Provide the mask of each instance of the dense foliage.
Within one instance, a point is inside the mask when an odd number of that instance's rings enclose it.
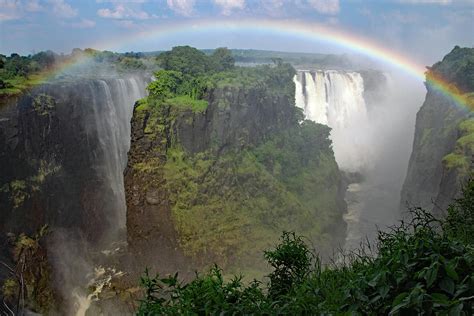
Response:
[[[0,260],[0,266],[8,272],[8,276],[1,285],[0,289],[3,301],[0,311],[2,315],[22,315],[25,309],[29,309],[41,312],[46,314],[51,311],[55,301],[53,290],[51,284],[52,280],[51,269],[47,260],[47,251],[45,245],[45,239],[48,232],[47,226],[43,226],[34,236],[29,236],[22,234],[16,236],[9,233],[9,241],[12,252],[13,263],[7,263]]]
[[[165,176],[176,227],[180,234],[180,243],[186,252],[197,259],[205,258],[204,263],[215,261],[227,267],[253,269],[261,269],[265,266],[260,258],[259,253],[277,239],[282,230],[298,229],[319,245],[328,244],[329,234],[326,230],[329,225],[335,221],[340,213],[336,200],[338,192],[339,173],[330,148],[320,145],[328,142],[329,128],[310,122],[305,122],[305,127],[282,132],[254,149],[234,150],[218,155],[210,150],[191,156],[178,147],[168,152],[168,159],[165,166]],[[304,151],[300,150],[306,139],[319,146],[306,146]],[[262,272],[248,270],[254,277]],[[292,161],[287,168],[283,168],[288,161]]]
[[[303,113],[294,106],[294,67],[277,60],[275,64],[252,67],[234,67],[226,49],[217,50],[209,56],[189,47],[179,47],[159,56],[165,69],[155,72],[156,80],[149,85],[150,96],[140,102],[135,111],[135,118],[145,120],[144,132],[151,140],[162,139],[168,146],[156,150],[166,154],[165,162],[151,157],[134,165],[134,170],[148,179],[149,190],[163,189],[156,179],[163,180],[175,228],[183,251],[202,267],[215,262],[229,269],[243,269],[252,277],[262,276],[267,267],[259,254],[278,240],[281,231],[298,230],[322,247],[330,248],[331,238],[340,231],[331,226],[342,221],[341,177],[334,157],[329,138],[330,129],[326,126],[303,120]],[[204,63],[191,72],[180,66],[186,55],[199,57],[196,63]],[[222,65],[205,73],[199,73],[209,65]],[[186,146],[191,141],[194,145]]]
[[[199,275],[187,284],[180,282],[177,275],[163,278],[150,276],[147,272],[140,280],[147,293],[139,309],[139,315],[172,315],[261,314],[310,315],[314,314],[331,315],[385,315],[472,315],[474,311],[474,211],[474,181],[470,179],[463,191],[463,196],[450,207],[448,219],[440,221],[421,209],[412,209],[412,221],[402,223],[388,232],[380,232],[375,256],[362,251],[339,260],[338,264],[330,267],[321,265],[302,238],[290,233],[284,233],[280,243],[275,249],[265,252],[265,257],[273,268],[269,276],[270,282],[266,285],[256,281],[246,285],[238,275],[226,281],[220,269],[215,266],[208,274]]]
[[[460,179],[468,177],[471,169],[471,161],[474,154],[474,118],[470,117],[460,122],[457,127],[457,135],[459,136],[455,144],[453,151],[447,155],[443,157],[443,162],[445,167],[449,170],[456,170]]]
[[[199,100],[203,98],[206,90],[210,85],[213,80],[210,78],[216,73],[234,69],[234,60],[230,52],[227,48],[218,48],[210,56],[195,48],[188,46],[176,46],[170,51],[164,52],[157,57],[158,64],[164,69],[155,72],[155,79],[147,88],[152,98],[156,100],[163,101],[177,97],[182,97],[177,100],[186,100],[187,104],[194,100]]]
[[[172,48],[172,50],[163,53],[158,56],[157,59],[161,67],[166,70],[171,70],[180,72],[185,75],[195,76],[232,69],[234,66],[234,60],[229,49],[225,48],[218,48],[211,55],[207,55],[203,52],[195,48],[188,46],[178,46]]]
[[[474,91],[474,49],[466,47],[464,48],[457,46],[439,62],[430,67],[428,71],[427,76],[433,75],[441,77],[446,82],[452,83],[461,92],[470,92]]]
[[[459,183],[469,177],[472,167],[472,158],[474,154],[474,117],[473,113],[474,105],[474,48],[461,48],[457,45],[451,52],[444,57],[442,61],[435,64],[431,67],[427,73],[427,77],[434,76],[440,77],[445,81],[451,83],[450,87],[453,91],[463,95],[463,102],[467,103],[460,108],[452,110],[448,108],[449,113],[445,114],[443,119],[446,126],[443,131],[440,127],[439,122],[436,122],[436,129],[445,137],[450,132],[457,136],[455,144],[450,153],[443,157],[443,166],[450,172],[454,171]],[[431,131],[426,130],[424,138],[429,139]],[[455,112],[462,113],[462,115],[456,115]],[[435,139],[434,144],[438,143]],[[432,112],[438,114],[440,112]],[[467,111],[463,109],[466,107]]]
[[[69,55],[57,54],[51,51],[44,51],[32,55],[24,56],[14,53],[9,56],[0,55],[0,96],[5,95],[13,95],[18,94],[30,87],[38,84],[42,82],[52,73],[60,69],[63,65],[67,65],[81,58],[86,58],[91,61],[96,63],[110,66],[114,70],[120,72],[125,72],[143,70],[150,66],[148,61],[144,58],[143,54],[135,53],[128,53],[120,54],[107,51],[99,51],[88,48],[84,50],[74,49]]]

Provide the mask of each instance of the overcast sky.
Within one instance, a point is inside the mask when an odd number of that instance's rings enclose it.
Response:
[[[0,52],[4,54],[15,52],[27,54],[49,49],[59,52],[70,52],[74,47],[84,48],[110,42],[110,39],[130,38],[146,29],[156,29],[171,23],[189,22],[195,20],[253,18],[294,20],[321,24],[349,33],[366,37],[382,46],[402,52],[417,61],[430,64],[440,59],[456,45],[474,47],[474,0],[349,0],[141,0],[0,0]],[[351,53],[349,49],[291,36],[282,36],[274,32],[267,33],[254,30],[237,30],[218,30],[218,29],[194,32],[182,32],[145,40],[127,41],[121,44],[121,40],[115,40],[108,49],[116,51],[149,51],[169,49],[173,46],[187,44],[201,48],[213,48],[221,46],[232,48],[247,48],[330,53]]]

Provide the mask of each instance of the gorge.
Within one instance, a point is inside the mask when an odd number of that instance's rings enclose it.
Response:
[[[297,70],[283,62],[253,67],[233,67],[220,60],[225,71],[207,70],[177,75],[175,69],[160,69],[153,78],[146,70],[83,77],[76,75],[55,78],[32,89],[22,96],[3,99],[0,114],[0,163],[2,167],[0,195],[2,245],[10,243],[5,233],[33,235],[46,224],[52,230],[46,241],[47,261],[52,267],[51,286],[59,295],[63,312],[85,314],[120,306],[120,295],[130,292],[145,267],[164,274],[180,271],[184,278],[191,278],[195,269],[206,270],[216,262],[230,274],[243,272],[251,278],[260,278],[269,271],[260,253],[276,243],[282,231],[295,231],[305,236],[324,259],[328,260],[336,248],[356,249],[366,236],[374,241],[378,229],[393,224],[399,217],[400,190],[406,170],[413,133],[405,116],[414,116],[415,109],[408,110],[409,102],[394,110],[390,75],[376,70]],[[469,135],[472,131],[469,122],[459,125],[466,117],[466,111],[452,111],[452,105],[428,87],[427,103],[439,104],[436,121],[447,117],[454,122],[447,133],[438,134],[433,126],[420,127],[422,114],[418,114],[413,153],[401,200],[412,194],[424,194],[416,186],[421,174],[434,174],[420,170],[418,152],[427,140],[432,143],[444,141],[443,152],[436,155],[438,164],[449,165],[449,153],[472,155]],[[455,196],[470,167],[463,160],[455,165],[463,172],[462,177],[444,170],[438,187],[451,192],[443,207]],[[191,61],[196,68],[210,57],[192,50],[199,59]],[[171,88],[159,86],[164,77],[180,83]],[[1,259],[13,264],[9,248],[3,247]],[[386,140],[396,140],[397,148],[388,151]],[[100,293],[103,287],[111,287],[115,287],[106,295]],[[200,90],[199,82],[205,82],[205,89]],[[437,194],[432,190],[423,199]],[[457,182],[454,191],[448,184]]]

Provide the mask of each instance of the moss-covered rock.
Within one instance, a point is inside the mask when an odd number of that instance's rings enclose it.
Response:
[[[301,113],[294,105],[293,69],[283,65],[241,70],[216,75],[205,96],[206,107],[190,106],[178,98],[160,101],[152,97],[137,103],[132,124],[132,142],[125,179],[128,205],[127,223],[129,243],[136,253],[145,258],[141,263],[169,273],[173,269],[186,269],[186,265],[201,268],[215,262],[228,268],[250,271],[253,276],[260,275],[265,268],[261,252],[275,242],[283,231],[295,230],[307,236],[322,253],[342,241],[345,231],[342,215],[345,210],[340,174],[331,147],[328,127],[302,120]]]
[[[452,84],[450,91],[456,91],[462,95],[462,101],[455,100],[434,88],[428,83],[426,99],[417,116],[414,142],[406,179],[402,191],[401,200],[403,209],[406,202],[414,205],[433,210],[434,213],[443,213],[453,198],[458,196],[461,186],[473,169],[473,140],[474,142],[472,107],[474,103],[472,97],[472,92],[474,88],[471,69],[474,61],[474,49],[455,47],[443,60],[430,67],[426,78],[440,78]]]

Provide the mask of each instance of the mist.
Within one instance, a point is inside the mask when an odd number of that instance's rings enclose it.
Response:
[[[347,130],[347,140],[355,132],[364,144],[356,147],[364,152],[368,150],[364,164],[360,172],[364,181],[360,183],[350,185],[347,193],[348,211],[346,218],[348,225],[348,232],[345,248],[351,250],[358,248],[361,243],[376,241],[377,230],[384,230],[398,223],[401,218],[400,209],[400,193],[407,171],[408,163],[412,148],[416,114],[422,103],[426,92],[424,86],[406,75],[395,72],[386,73],[387,80],[385,96],[371,106],[367,114],[368,125],[361,125],[355,130]],[[355,144],[344,143],[344,136],[333,139],[335,143],[341,141],[348,149]],[[354,156],[350,155],[343,158],[351,160]]]

